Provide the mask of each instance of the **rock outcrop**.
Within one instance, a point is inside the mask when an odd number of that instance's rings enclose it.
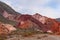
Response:
[[[16,28],[9,24],[5,24],[0,22],[0,35],[3,34],[7,34],[11,33],[11,32],[16,30]]]

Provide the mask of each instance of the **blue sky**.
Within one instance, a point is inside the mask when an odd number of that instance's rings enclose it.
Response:
[[[39,13],[44,16],[46,16],[52,18],[60,18],[60,0],[0,0],[0,1],[4,2],[9,5],[15,10],[18,12],[19,12],[23,14],[32,14]]]

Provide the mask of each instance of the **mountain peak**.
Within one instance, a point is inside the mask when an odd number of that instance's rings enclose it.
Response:
[[[17,12],[11,7],[5,3],[0,1],[0,10],[5,11],[9,13],[10,14],[21,14]],[[0,11],[0,12],[1,12],[2,11]]]

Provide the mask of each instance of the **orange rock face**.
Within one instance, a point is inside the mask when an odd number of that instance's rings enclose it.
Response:
[[[57,34],[60,33],[60,26],[59,28],[60,24],[59,26],[60,23],[54,19],[49,18],[41,15],[37,13],[38,14],[33,15],[33,17],[39,21],[46,26],[48,27],[45,27],[49,30],[47,31],[52,31],[52,32]]]
[[[16,29],[16,28],[9,24],[5,24],[4,27],[9,30],[9,32],[15,31]]]
[[[19,23],[19,28],[23,29],[27,29],[35,27],[36,27],[37,29],[38,25],[29,20],[25,21],[22,22],[22,20],[20,24]]]
[[[25,29],[27,29],[28,28],[30,24],[29,21],[23,21],[24,23],[21,22],[20,27],[20,28]]]
[[[58,34],[60,33],[59,23],[60,25],[60,23],[54,19],[51,19],[49,18],[46,23],[47,24],[45,25],[49,27],[49,31],[50,29],[53,33]]]
[[[8,34],[15,30],[17,29],[12,26],[13,25],[7,24],[5,24],[0,22],[0,35],[3,34]]]
[[[8,34],[8,29],[6,29],[0,22],[0,35],[3,34]]]

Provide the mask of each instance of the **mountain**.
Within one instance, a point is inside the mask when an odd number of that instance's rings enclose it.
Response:
[[[8,5],[3,2],[0,1],[0,14],[2,15],[7,19],[14,21],[16,21],[16,20],[18,17],[19,15],[20,17],[21,13],[19,13],[14,10]]]
[[[0,22],[6,23],[14,25],[16,25],[17,22],[13,20],[13,19],[19,15],[21,14],[19,13],[14,10],[9,6],[3,2],[0,1]]]
[[[0,1],[0,5],[1,9],[5,10],[6,11],[11,14],[17,14],[15,15],[19,14],[21,13],[19,13],[14,10],[9,6],[5,3]]]
[[[0,1],[0,22],[7,23],[7,24],[10,24],[15,26],[16,25],[16,27],[18,27],[18,28],[23,28],[24,29],[24,28],[27,28],[28,29],[29,27],[34,27],[34,28],[37,28],[37,25],[39,29],[42,30],[44,32],[50,31],[54,33],[59,33],[60,32],[60,28],[59,27],[60,25],[59,25],[60,23],[58,21],[56,21],[56,19],[48,18],[49,17],[43,16],[38,13],[37,13],[33,15],[30,15],[28,14],[28,15],[24,15],[24,14],[19,13],[12,9],[10,6]],[[36,27],[34,27],[36,25]],[[31,25],[31,24],[33,24]],[[34,25],[34,26],[33,25]]]
[[[59,33],[60,27],[59,29],[60,24],[57,20],[56,22],[56,19],[49,18],[41,15],[38,13],[37,13],[33,15],[32,16],[43,24],[45,25],[48,30],[48,33],[50,31],[54,33]]]
[[[29,21],[30,21],[36,24],[36,25],[38,25],[38,29],[42,30],[43,32],[47,32],[48,29],[48,27],[46,26],[41,22],[35,18],[32,15],[21,15],[20,18],[17,19],[20,20],[18,25],[16,26],[20,28],[27,28],[28,29],[29,26],[28,26],[29,25]],[[37,28],[37,26],[35,28]],[[30,20],[28,21],[28,20]],[[34,26],[33,26],[34,27]]]
[[[56,20],[60,22],[60,18],[56,18]]]

